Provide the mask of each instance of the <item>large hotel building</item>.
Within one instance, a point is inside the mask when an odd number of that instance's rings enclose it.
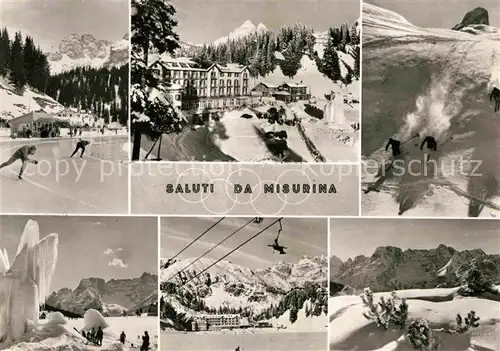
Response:
[[[204,112],[212,112],[242,105],[243,103],[247,101],[250,95],[248,67],[235,64],[213,64],[209,67],[205,69],[200,67],[194,62],[188,59],[184,58],[175,59],[162,55],[151,65],[164,82],[168,84],[169,97],[173,104],[183,110],[200,110]]]

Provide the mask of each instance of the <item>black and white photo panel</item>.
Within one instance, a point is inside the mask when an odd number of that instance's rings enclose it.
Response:
[[[0,348],[14,351],[29,350],[139,350],[158,350],[158,219],[151,217],[32,216],[0,216]]]
[[[329,343],[331,351],[352,350],[498,350],[500,346],[500,242],[499,236],[500,220],[443,219],[331,218],[330,223],[329,250]]]
[[[1,213],[48,213],[55,214],[100,213],[125,214],[128,210],[128,181],[129,139],[127,130],[129,90],[129,4],[128,0],[102,1],[2,1],[0,47],[0,206]]]
[[[328,296],[327,219],[264,217],[183,217],[161,218],[160,303],[160,350],[298,350],[327,350],[327,304]]]
[[[194,1],[132,0],[131,123],[131,136],[133,143],[132,161],[158,160],[177,161],[293,163],[302,162],[360,162],[360,2],[356,0],[330,1]]]

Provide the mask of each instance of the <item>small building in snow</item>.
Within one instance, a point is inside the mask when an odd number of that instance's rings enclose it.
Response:
[[[252,90],[252,93],[256,93],[256,95],[258,95],[266,97],[271,97],[277,90],[278,92],[278,85],[271,84],[263,82],[259,82]]]
[[[78,109],[72,108],[65,108],[54,116],[61,120],[67,121],[71,126],[83,126],[87,125],[90,127],[96,127],[96,116],[90,112],[82,111]]]

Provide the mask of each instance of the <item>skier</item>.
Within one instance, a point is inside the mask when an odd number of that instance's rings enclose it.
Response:
[[[430,155],[430,151],[437,151],[437,142],[434,137],[430,136],[426,136],[422,142],[420,146],[420,150],[422,151],[425,144],[427,145],[427,150],[428,148],[429,152]],[[428,153],[426,151],[425,156],[425,162],[428,162],[430,158],[429,157]]]
[[[492,91],[490,95],[490,101],[493,101],[493,98],[495,101],[495,105],[494,112],[497,112],[500,108],[500,91],[496,86]]]
[[[8,166],[13,163],[18,159],[22,161],[22,164],[18,178],[22,180],[22,175],[28,163],[38,164],[38,161],[32,159],[29,157],[37,152],[37,148],[33,145],[31,146],[25,145],[27,146],[23,146],[14,152],[10,159],[0,165],[0,169]]]
[[[390,138],[385,148],[386,152],[388,149],[390,145],[391,147],[393,156],[395,157],[401,154],[400,145],[401,147],[401,142],[395,139],[391,138]]]
[[[125,344],[126,336],[123,330],[122,333],[120,335],[120,342],[123,344]]]
[[[78,151],[79,150],[81,149],[81,153],[80,157],[83,157],[83,155],[85,151],[85,147],[90,144],[90,142],[82,139],[79,139],[79,140],[74,151],[71,155],[70,157],[72,158]]]
[[[140,349],[140,351],[147,351],[149,348],[149,336],[147,331],[145,331],[144,334],[143,338],[142,336],[143,343]]]

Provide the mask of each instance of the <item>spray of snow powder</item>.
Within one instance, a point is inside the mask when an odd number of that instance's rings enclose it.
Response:
[[[405,124],[401,132],[402,139],[406,139],[418,133],[423,136],[428,135],[432,135],[438,140],[442,140],[447,137],[447,133],[450,127],[452,118],[456,117],[462,108],[461,100],[465,92],[465,88],[460,89],[453,86],[452,80],[452,76],[440,77],[434,76],[431,80],[431,84],[425,93],[419,96],[416,101],[416,111],[409,113],[405,118]]]

